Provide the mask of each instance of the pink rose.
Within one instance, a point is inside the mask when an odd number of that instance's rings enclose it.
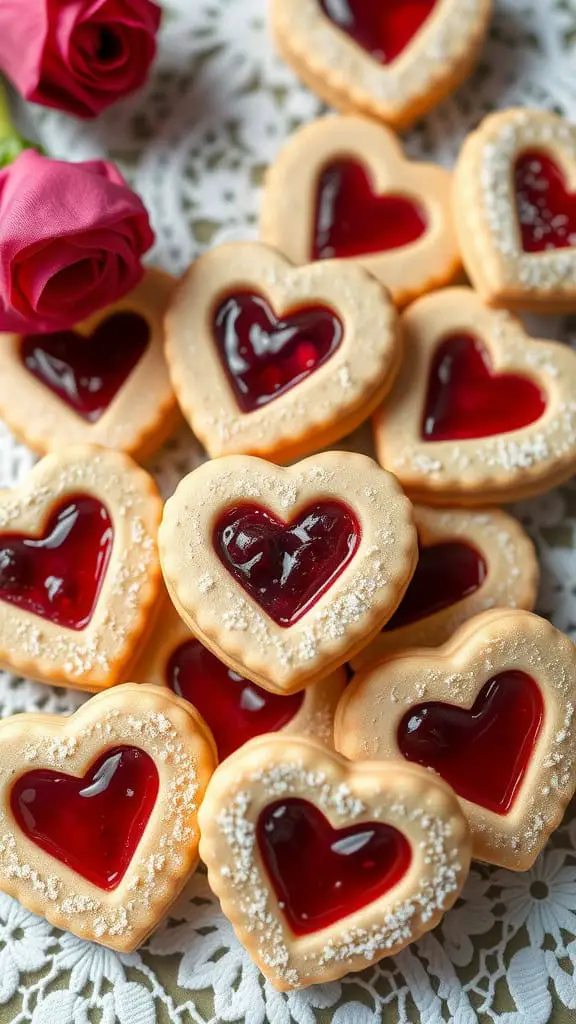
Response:
[[[116,300],[132,289],[143,277],[141,258],[154,241],[146,209],[136,194],[131,191],[114,165],[104,161],[69,163],[49,159],[27,149],[11,165],[0,171],[0,330],[20,333],[63,330]]]
[[[156,37],[162,10],[151,0],[0,0],[0,69],[26,99],[87,118],[95,117],[105,108],[143,83],[156,51]]]

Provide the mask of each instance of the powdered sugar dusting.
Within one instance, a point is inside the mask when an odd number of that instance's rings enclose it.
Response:
[[[217,815],[216,824],[225,852],[213,867],[233,901],[243,926],[256,942],[258,960],[267,967],[272,977],[291,987],[306,984],[306,975],[313,976],[335,962],[342,964],[343,971],[363,959],[368,963],[407,944],[447,907],[462,884],[461,839],[454,832],[453,822],[428,809],[424,784],[421,801],[415,800],[412,792],[402,794],[402,784],[393,794],[375,780],[370,806],[354,794],[353,783],[336,782],[332,773],[311,769],[302,760],[273,763],[244,775],[231,789],[230,797]],[[355,926],[351,918],[330,929],[330,935],[307,947],[306,956],[298,956],[296,940],[288,941],[282,914],[264,874],[257,848],[256,827],[264,792],[267,803],[289,796],[309,799],[341,827],[359,820],[381,820],[393,824],[409,837],[422,869],[421,882],[403,899],[394,898],[394,889],[379,901],[374,924]]]
[[[437,82],[454,73],[454,65],[468,56],[482,32],[486,15],[485,0],[449,0],[443,4],[442,11],[431,17],[421,33],[421,40],[416,43],[417,50],[416,59],[399,61],[386,65],[370,59],[349,42],[345,34],[330,27],[315,0],[298,0],[286,6],[278,0],[274,6],[274,19],[287,47],[294,53],[294,59],[308,67],[313,60],[313,73],[326,78],[333,94],[354,97],[361,106],[377,107],[380,103],[387,112],[399,115],[419,97],[433,90]]]
[[[324,453],[284,470],[245,458],[215,460],[197,471],[198,476],[187,478],[167,505],[161,532],[163,569],[171,591],[207,639],[211,639],[253,678],[270,681],[279,689],[287,687],[295,677],[318,676],[318,666],[327,672],[345,660],[347,649],[377,625],[394,603],[397,589],[404,586],[417,547],[411,507],[394,480],[369,459],[352,453]],[[349,505],[361,524],[361,541],[352,558],[328,588],[290,628],[281,628],[221,564],[211,542],[213,527],[220,510],[254,497],[287,524],[310,504],[332,500]],[[207,574],[215,581],[207,603],[198,582]]]
[[[169,328],[171,357],[180,403],[195,432],[213,457],[236,453],[253,453],[281,462],[289,461],[293,452],[312,449],[318,435],[336,440],[360,421],[367,402],[372,404],[398,359],[397,314],[389,297],[378,284],[355,265],[345,263],[327,268],[323,262],[296,269],[262,246],[246,243],[239,247],[212,250],[197,261],[197,272],[180,286],[181,301],[172,309]],[[216,297],[211,290],[241,279],[246,285],[252,280],[256,291],[263,287],[278,316],[313,301],[333,310],[344,327],[342,339],[326,365],[319,365],[294,386],[279,392],[273,400],[244,413],[233,395],[210,331],[206,311]],[[199,337],[205,343],[195,346],[188,345],[189,336]],[[288,496],[286,507],[293,503]]]
[[[557,150],[576,165],[576,129],[562,118],[542,117],[531,110],[511,112],[483,148],[480,165],[482,203],[487,224],[495,246],[502,257],[502,271],[505,282],[514,285],[519,281],[524,289],[542,292],[574,294],[576,251],[570,248],[545,250],[537,254],[524,254],[519,230],[516,198],[513,192],[513,176],[511,170],[518,154],[529,149],[540,148],[544,151]],[[522,206],[519,211],[522,218]]]
[[[177,891],[191,868],[198,835],[195,823],[200,785],[197,737],[192,742],[172,720],[169,706],[165,713],[150,706],[150,696],[143,691],[140,696],[141,710],[126,715],[122,702],[122,690],[109,694],[99,706],[102,710],[101,718],[81,710],[87,722],[71,735],[41,733],[39,723],[24,732],[33,734],[24,747],[24,760],[36,766],[76,775],[70,763],[82,751],[93,750],[95,758],[108,748],[127,743],[146,751],[159,767],[160,789],[153,815],[127,873],[117,889],[107,894],[62,866],[58,871],[58,861],[44,854],[16,828],[6,805],[0,811],[0,872],[22,901],[36,910],[44,909],[48,918],[61,926],[67,922],[79,934],[114,944],[118,938],[125,948],[130,948],[130,936],[135,927],[140,935],[145,921],[152,927],[173,892]],[[4,741],[5,787],[13,780],[11,761],[18,758],[18,741],[12,732]],[[48,875],[44,868],[49,865],[53,869]]]
[[[508,433],[477,439],[467,439],[456,442],[425,442],[416,436],[392,454],[391,468],[399,472],[402,478],[408,472],[415,480],[427,478],[440,480],[444,489],[462,493],[469,481],[479,488],[485,480],[487,487],[507,488],[513,494],[525,479],[547,478],[565,466],[567,472],[576,462],[576,401],[572,396],[572,380],[576,375],[576,359],[569,349],[550,343],[535,341],[527,337],[523,328],[508,312],[492,310],[489,315],[489,329],[484,331],[488,347],[499,353],[505,353],[505,365],[514,367],[514,372],[530,375],[537,369],[542,388],[548,395],[544,414],[534,423]]]
[[[0,629],[3,639],[3,660],[40,677],[47,675],[57,681],[97,687],[110,684],[112,676],[131,653],[132,646],[145,622],[145,612],[156,595],[159,574],[156,541],[157,524],[160,514],[160,502],[150,478],[120,454],[88,448],[72,448],[40,462],[20,493],[2,500],[0,507],[0,530],[20,528],[31,533],[37,531],[55,503],[68,494],[91,493],[107,507],[114,526],[114,539],[111,559],[93,617],[85,629],[77,631],[57,626],[5,602],[0,605]]]
[[[357,714],[367,714],[371,730],[362,730],[355,757],[362,753],[366,758],[397,756],[396,728],[399,708],[411,707],[424,701],[443,701],[470,707],[484,683],[502,672],[516,670],[527,672],[541,688],[545,705],[544,720],[533,758],[530,778],[519,791],[514,804],[514,811],[505,818],[487,813],[482,815],[483,841],[493,848],[509,847],[525,857],[538,852],[558,823],[576,787],[575,724],[576,696],[576,649],[572,641],[536,615],[500,610],[489,615],[483,626],[467,639],[467,645],[454,660],[454,667],[431,654],[430,659],[397,658],[376,670],[365,699],[356,694],[356,708],[348,722],[348,730],[353,730]],[[348,746],[347,753],[354,757],[353,749]]]

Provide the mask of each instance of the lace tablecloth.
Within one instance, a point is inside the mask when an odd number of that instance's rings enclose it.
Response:
[[[36,1024],[203,1022],[375,1024],[385,1022],[540,1024],[575,1021],[576,997],[576,815],[569,815],[531,872],[520,875],[475,865],[461,900],[438,929],[394,959],[337,983],[286,995],[276,993],[242,951],[200,872],[146,948],[123,957],[57,931],[0,893],[0,1023],[30,1021]],[[160,54],[148,89],[91,125],[38,109],[30,113],[38,136],[50,154],[74,160],[106,155],[116,160],[149,207],[158,237],[152,262],[178,273],[208,244],[255,237],[261,172],[293,129],[321,112],[320,104],[273,55],[266,28],[266,0],[166,0]],[[557,110],[576,119],[576,0],[496,0],[496,17],[481,64],[466,87],[413,131],[407,141],[409,153],[451,165],[466,132],[493,107],[525,104]],[[576,633],[576,485],[571,485],[515,509],[536,541],[544,567],[539,609],[566,632]],[[71,712],[84,698],[0,673],[0,708],[3,715],[24,710]],[[184,431],[155,458],[153,468],[166,494],[203,456],[189,433]],[[0,486],[11,486],[24,475],[34,458],[0,426]],[[576,342],[576,318],[564,322],[547,318],[530,326],[541,335]]]

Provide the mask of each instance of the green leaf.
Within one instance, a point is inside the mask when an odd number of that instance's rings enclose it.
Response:
[[[40,144],[34,143],[19,136],[14,135],[6,138],[0,138],[0,168],[5,168],[15,161],[20,154],[28,149],[33,149],[45,156],[45,152]]]

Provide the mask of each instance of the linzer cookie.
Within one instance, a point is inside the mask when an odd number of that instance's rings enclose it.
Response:
[[[209,726],[217,746],[219,759],[223,760],[249,740],[263,733],[281,732],[285,734],[307,735],[320,742],[333,746],[333,721],[335,709],[347,681],[346,671],[342,667],[304,691],[284,696],[262,689],[225,665],[192,635],[171,604],[166,602],[152,636],[132,673],[134,678],[146,683],[166,686],[195,707]]]
[[[388,0],[384,3],[366,0],[271,0],[272,27],[278,50],[302,80],[328,104],[344,111],[355,110],[380,119],[397,128],[405,128],[440,102],[464,81],[474,66],[486,33],[492,9],[492,0]]]
[[[519,321],[507,312],[488,309],[474,290],[448,289],[419,300],[403,315],[401,324],[406,352],[405,360],[391,396],[375,417],[375,440],[380,463],[397,476],[412,499],[435,505],[482,505],[512,501],[536,495],[568,480],[576,471],[576,354],[563,344],[530,339]]]
[[[126,953],[141,944],[164,915],[198,864],[198,837],[197,812],[216,762],[212,738],[200,717],[187,703],[156,687],[125,685],[93,698],[69,718],[34,713],[17,715],[0,722],[0,888],[47,921],[80,937]]]
[[[447,641],[461,624],[480,612],[496,607],[533,609],[536,600],[539,581],[539,565],[533,544],[517,521],[503,512],[493,509],[478,510],[450,509],[443,510],[416,506],[414,511],[419,540],[419,558],[416,571],[401,604],[375,640],[354,657],[352,668],[356,671],[369,667],[386,654],[413,646],[437,646]]]
[[[455,176],[455,210],[462,254],[470,278],[483,297],[494,306],[539,311],[573,311],[576,307],[576,127],[556,115],[539,110],[513,109],[489,116],[464,144]]]
[[[353,760],[376,760],[417,763],[438,773],[456,792],[471,826],[474,857],[515,870],[528,870],[560,821],[576,787],[574,716],[576,704],[576,645],[547,622],[529,612],[499,609],[470,620],[441,650],[414,649],[387,658],[371,671],[357,676],[346,690],[337,711],[335,733],[337,749]]]
[[[128,296],[69,331],[36,335],[4,335],[0,337],[0,414],[19,437],[40,453],[62,449],[72,442],[92,444],[125,452],[142,461],[174,432],[181,419],[164,356],[164,316],[174,284],[173,278],[156,270],[148,270],[142,283]]]
[[[462,269],[451,209],[452,175],[439,165],[411,163],[404,157],[399,141],[390,130],[363,117],[325,117],[306,126],[294,134],[266,175],[261,222],[261,239],[282,252],[296,265],[320,260],[343,259],[360,264],[388,288],[397,306],[453,280]]]
[[[170,595],[182,618],[199,640],[236,673],[275,693],[291,694],[328,676],[376,635],[401,601],[417,562],[417,540],[411,505],[394,478],[380,469],[373,460],[359,454],[332,452],[312,457],[286,470],[248,456],[232,456],[205,463],[184,479],[166,505],[160,532],[161,563]]]
[[[260,244],[245,243],[220,246],[199,258],[189,269],[175,295],[168,317],[167,356],[173,383],[186,418],[212,457],[230,454],[256,454],[284,463],[329,445],[352,431],[376,409],[391,387],[402,357],[396,312],[387,293],[362,268],[344,263],[318,264],[297,268],[277,253]]]
[[[157,531],[163,506],[152,478],[123,454],[80,445],[43,458],[18,490],[0,492],[0,665],[44,682],[93,691],[108,687],[126,677],[127,668],[156,611],[162,581],[157,551]]]
[[[220,766],[211,780],[201,812],[201,856],[208,869],[209,881],[238,937],[260,969],[278,990],[289,990],[338,979],[397,952],[434,926],[457,898],[469,869],[470,839],[466,821],[451,790],[427,772],[409,765],[353,765],[310,740],[272,736],[254,740]]]

